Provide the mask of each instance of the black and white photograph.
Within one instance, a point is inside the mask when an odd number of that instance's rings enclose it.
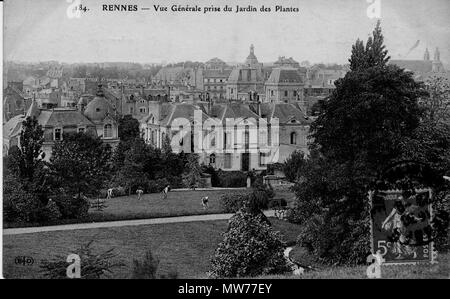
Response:
[[[450,279],[450,1],[446,0],[24,0],[6,0],[0,3],[2,15],[2,98],[1,226],[1,277],[8,280],[25,279],[147,279],[170,283],[165,292],[180,296],[257,295],[279,295],[280,284],[288,280],[286,287],[306,279]]]

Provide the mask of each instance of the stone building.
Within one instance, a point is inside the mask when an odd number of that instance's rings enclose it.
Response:
[[[166,103],[153,101],[149,115],[140,120],[141,135],[148,144],[161,148],[165,139],[169,138],[173,151],[189,153],[194,152],[199,154],[200,162],[226,171],[238,170],[243,171],[263,171],[270,164],[283,162],[293,151],[298,150],[308,153],[307,143],[310,121],[296,104],[284,103],[262,103],[258,102],[248,103],[237,102],[217,103],[210,101],[206,103]]]
[[[116,119],[114,110],[109,102],[105,98],[100,85],[96,95],[83,109],[78,109],[74,107],[47,108],[38,106],[37,102],[33,100],[25,115],[18,116],[14,119],[4,125],[4,133],[7,133],[3,140],[3,147],[8,149],[13,145],[20,145],[20,134],[22,121],[29,117],[35,117],[44,130],[44,140],[42,148],[46,160],[50,159],[55,142],[62,140],[67,133],[85,133],[100,137],[103,142],[110,145],[114,149],[119,142],[118,131],[118,123]]]
[[[207,69],[203,71],[203,89],[209,98],[218,100],[226,98],[226,90],[228,79],[231,73],[231,70],[219,69]]]
[[[274,68],[271,73],[270,77],[268,79],[265,83],[265,102],[278,102],[291,103],[296,102],[303,98],[303,89],[305,84],[306,78],[306,69],[282,68]]]

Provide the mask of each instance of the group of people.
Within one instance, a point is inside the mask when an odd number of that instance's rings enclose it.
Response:
[[[168,193],[170,190],[170,185],[166,185],[163,189],[161,193],[162,193],[162,199],[165,200],[167,199]],[[206,210],[208,207],[208,203],[209,201],[208,196],[205,196],[201,198],[201,203],[204,210]],[[141,199],[144,192],[142,188],[138,188],[136,191],[136,193],[139,201]],[[111,199],[113,196],[113,188],[109,188],[107,191],[107,199]]]

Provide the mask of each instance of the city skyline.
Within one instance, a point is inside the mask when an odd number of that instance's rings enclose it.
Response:
[[[9,61],[20,61],[35,62],[52,60],[69,63],[109,62],[168,63],[187,61],[206,61],[216,56],[227,62],[240,63],[248,54],[250,44],[254,44],[256,55],[260,62],[274,62],[280,56],[292,57],[299,62],[306,60],[312,63],[331,63],[346,64],[356,38],[366,40],[371,33],[377,20],[367,18],[367,7],[371,4],[364,0],[340,1],[283,1],[281,5],[299,7],[300,13],[211,13],[207,14],[185,13],[158,13],[151,11],[123,12],[101,12],[101,2],[96,0],[86,3],[90,11],[79,18],[67,18],[67,9],[70,3],[55,0],[33,1],[24,0],[11,2],[7,0],[4,6],[4,60]],[[439,47],[442,62],[448,63],[450,55],[450,31],[446,17],[450,11],[450,2],[443,0],[423,1],[402,1],[392,2],[381,1],[381,22],[386,45],[392,59],[422,59],[426,46],[432,54],[435,48]],[[208,5],[252,5],[256,7],[275,5],[273,1],[265,0],[257,3],[238,1],[225,1],[212,0]],[[174,1],[166,3],[170,8],[170,4],[206,5],[203,1]],[[128,3],[147,7],[160,3],[145,1],[135,1]]]

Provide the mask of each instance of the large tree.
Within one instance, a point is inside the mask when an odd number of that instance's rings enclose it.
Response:
[[[126,115],[119,119],[118,130],[119,138],[123,141],[127,141],[132,140],[139,137],[140,132],[139,127],[139,121],[131,116],[132,115]]]
[[[426,133],[429,127],[423,127],[423,120],[426,114],[424,108],[418,103],[429,95],[423,84],[415,82],[411,73],[392,65],[387,65],[388,57],[383,42],[379,22],[365,46],[359,39],[352,48],[351,71],[343,78],[336,82],[336,88],[330,97],[323,102],[318,119],[311,125],[311,134],[314,140],[311,150],[311,155],[301,171],[294,189],[298,199],[297,206],[290,214],[291,220],[302,223],[304,229],[299,238],[301,244],[306,247],[323,261],[331,263],[347,263],[364,262],[369,249],[369,210],[366,192],[380,186],[380,176],[393,165],[400,162],[430,155],[434,162],[429,164],[430,159],[422,159],[436,178],[439,170],[432,167],[445,160],[443,153],[448,148],[446,138],[441,134],[444,130]],[[399,171],[386,182],[382,181],[385,187],[398,188],[405,186],[401,180],[405,171]],[[414,170],[407,165],[406,173]],[[425,183],[417,181],[410,185]],[[422,172],[420,167],[413,171]]]
[[[142,139],[134,139],[130,145],[130,147],[124,154],[124,161],[122,166],[115,175],[114,181],[115,180],[117,184],[125,188],[128,192],[130,194],[138,188],[145,188],[147,184],[148,180],[148,176],[145,170],[151,168],[146,165],[153,161],[150,156],[150,152],[149,147]]]
[[[63,140],[55,143],[50,161],[50,168],[55,186],[64,189],[67,194],[79,197],[83,195],[88,196],[96,196],[108,178],[109,174],[109,161],[111,153],[110,146],[103,144],[102,140],[88,134],[78,133],[70,133],[63,136]]]
[[[42,128],[35,117],[27,117],[22,124],[22,130],[20,134],[20,146],[11,148],[6,160],[6,165],[11,174],[18,178],[26,191],[32,193],[44,203],[46,203],[49,186],[47,178],[47,172],[44,160],[45,155],[42,150],[42,146],[44,139],[43,135],[44,133]]]

